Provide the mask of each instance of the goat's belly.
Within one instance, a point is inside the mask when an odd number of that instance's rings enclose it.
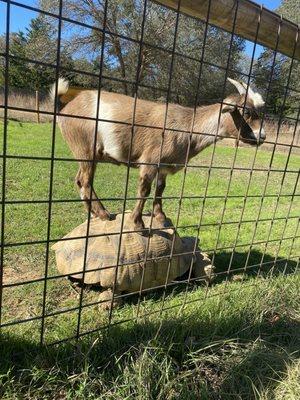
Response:
[[[114,164],[119,166],[123,164],[123,162],[121,162],[115,159],[108,155],[109,154],[104,153],[101,159],[101,161]]]
[[[104,155],[101,160],[106,163],[106,162],[109,163],[119,166],[128,166],[128,161],[119,161],[112,158],[106,155]],[[137,163],[135,164],[131,164],[130,167],[135,169],[140,167],[141,166]]]
[[[112,159],[119,163],[125,161],[124,157],[122,155],[121,146],[117,139],[114,131],[113,124],[107,123],[103,123],[99,124],[99,133],[100,139],[102,143],[103,150],[102,150],[104,158]]]

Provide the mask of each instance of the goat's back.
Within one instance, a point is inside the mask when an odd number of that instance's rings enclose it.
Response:
[[[158,162],[159,158],[163,127],[165,127],[161,162],[184,162],[188,139],[188,135],[178,131],[189,131],[191,127],[192,115],[192,109],[169,103],[166,117],[166,104],[139,99],[135,102],[134,98],[121,94],[101,91],[99,100],[98,127],[98,148],[107,156],[121,162],[127,162],[130,149],[131,135],[133,131],[131,155],[131,161],[148,162]],[[97,109],[98,95],[97,91],[82,91],[62,109],[61,113],[84,118],[60,117],[59,122],[64,136],[72,149],[80,147],[85,153],[93,148],[93,140],[95,132],[95,119],[97,115]],[[182,155],[178,160],[178,152]]]

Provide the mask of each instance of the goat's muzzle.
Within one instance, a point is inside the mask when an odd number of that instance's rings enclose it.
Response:
[[[254,129],[253,133],[256,139],[256,144],[260,145],[264,142],[266,138],[266,134],[264,129],[262,127],[261,129],[255,130]]]
[[[260,145],[265,141],[266,137],[266,135],[264,129],[252,130],[250,129],[246,131],[248,132],[242,131],[241,134],[241,140],[246,143],[253,145]]]

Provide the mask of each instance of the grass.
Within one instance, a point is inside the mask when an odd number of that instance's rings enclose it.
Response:
[[[0,367],[0,395],[5,399],[138,399],[248,399],[297,400],[300,394],[299,355],[300,336],[299,323],[300,312],[298,296],[300,283],[299,276],[288,276],[259,281],[252,285],[248,284],[241,287],[240,283],[230,283],[230,291],[225,290],[224,284],[212,288],[209,296],[205,301],[203,292],[200,288],[189,294],[189,301],[200,300],[188,305],[184,313],[180,313],[175,309],[166,311],[161,319],[160,315],[146,317],[138,322],[131,322],[115,326],[99,335],[88,336],[76,346],[70,343],[40,350],[31,340],[12,335],[2,339],[1,346],[2,359]],[[182,297],[178,295],[168,301],[171,305],[180,304]],[[123,312],[129,312],[128,306]]]
[[[227,270],[233,244],[238,244],[232,263],[232,273],[227,279],[224,275],[209,289],[194,284],[188,292],[179,286],[168,291],[164,305],[168,309],[161,315],[162,295],[159,291],[143,297],[140,307],[142,318],[136,321],[120,323],[136,316],[138,306],[136,297],[130,298],[123,307],[114,311],[112,321],[115,326],[96,335],[84,337],[78,346],[73,347],[73,343],[41,349],[38,345],[41,325],[39,319],[3,328],[0,370],[1,377],[0,394],[3,398],[112,399],[230,399],[295,399],[300,397],[298,352],[299,348],[299,276],[282,277],[279,272],[283,269],[291,273],[296,267],[300,241],[293,238],[299,234],[299,196],[292,198],[292,192],[299,193],[298,173],[300,156],[293,151],[289,160],[287,153],[275,152],[273,160],[271,152],[258,149],[248,194],[262,196],[266,182],[266,194],[276,196],[264,198],[256,232],[255,225],[262,199],[253,197],[247,197],[240,231],[237,224],[224,224],[219,228],[219,222],[239,221],[244,205],[243,199],[228,197],[223,217],[224,195],[244,195],[249,178],[249,171],[234,169],[228,191],[229,171],[221,167],[232,165],[235,148],[220,145],[216,147],[213,165],[220,167],[212,170],[209,180],[208,195],[222,197],[205,201],[200,238],[202,249],[209,251],[214,258],[218,273]],[[7,158],[6,176],[6,201],[47,200],[49,196],[50,172],[50,161]],[[7,204],[5,212],[5,242],[12,244],[46,239],[48,204]],[[4,283],[24,282],[44,277],[46,244],[5,247]],[[14,155],[51,157],[52,125],[10,122],[8,126],[7,154]],[[3,289],[2,323],[7,323],[42,315],[44,281]],[[55,241],[87,218],[81,203],[69,201],[52,203],[50,238]],[[99,165],[95,180],[96,192],[103,198],[121,198],[124,194],[126,168],[109,165]],[[53,200],[78,200],[78,195],[74,187],[74,179],[77,169],[77,162],[56,161],[54,165]],[[64,278],[47,281],[46,312],[51,313],[78,305],[78,294]],[[195,166],[209,166],[213,148],[208,148],[192,161],[193,166],[188,169],[184,196],[204,196],[209,169]],[[78,310],[45,318],[45,343],[73,336],[76,332]],[[183,199],[179,223],[181,235],[196,235],[196,228],[183,228],[198,223],[203,205],[201,198]],[[98,328],[107,324],[107,315],[99,312],[96,307],[87,307],[82,310],[81,333]],[[244,281],[240,283],[240,269],[244,267],[249,252],[249,266],[277,259],[273,276],[262,275],[261,279],[255,279],[256,268],[249,269]],[[240,148],[234,165],[246,169],[253,163],[255,148]],[[179,195],[182,183],[182,172],[168,178],[165,196]],[[55,157],[72,157],[58,131],[55,140]],[[178,209],[178,200],[164,200],[166,214],[175,221]],[[128,195],[134,198],[136,191],[137,170],[131,170]],[[111,212],[122,212],[122,200],[104,201]],[[93,290],[84,291],[83,304],[98,300],[98,292]],[[57,274],[52,250],[50,254],[48,276]],[[272,160],[273,172],[267,173],[260,169],[268,169]],[[249,247],[253,237],[254,242],[270,241]],[[189,303],[183,311],[181,305],[185,300]],[[128,201],[127,208],[132,208],[134,202]],[[290,262],[279,261],[291,256]]]

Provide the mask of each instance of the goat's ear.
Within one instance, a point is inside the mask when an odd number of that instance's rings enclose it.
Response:
[[[222,113],[232,112],[236,110],[236,104],[224,104],[222,107]]]

